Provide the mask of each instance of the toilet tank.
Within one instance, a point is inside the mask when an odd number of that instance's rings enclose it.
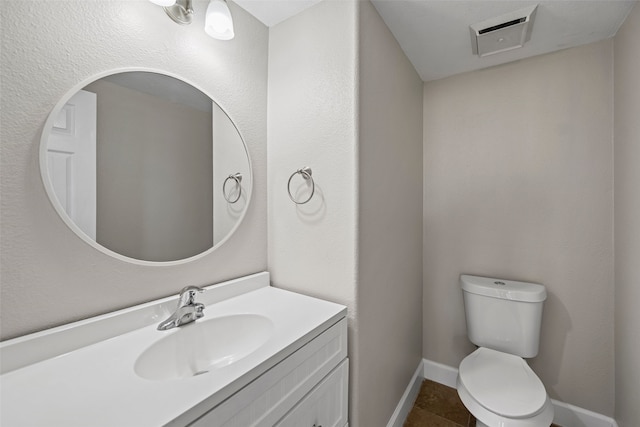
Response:
[[[460,275],[460,283],[462,287],[468,338],[476,345],[480,347],[485,347],[526,358],[535,357],[538,352],[543,303],[546,298],[545,286],[538,284],[467,275]]]

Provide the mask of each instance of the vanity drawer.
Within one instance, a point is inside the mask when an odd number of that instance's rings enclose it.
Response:
[[[319,384],[279,422],[275,425],[277,427],[341,427],[346,424],[348,416],[348,360],[345,360]]]
[[[232,396],[191,424],[190,427],[272,427],[306,395],[347,356],[347,322],[344,318]]]

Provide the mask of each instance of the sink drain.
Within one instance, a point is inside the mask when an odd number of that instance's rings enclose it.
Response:
[[[199,371],[193,374],[193,376],[196,376],[204,374],[210,372],[207,370],[201,370],[203,371]]]

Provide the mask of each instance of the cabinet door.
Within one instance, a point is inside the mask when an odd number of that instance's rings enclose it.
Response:
[[[337,368],[328,375],[301,401],[281,420],[275,425],[278,427],[342,427],[347,423],[348,411],[348,359],[345,359]]]
[[[271,427],[305,397],[347,357],[347,322],[344,318],[289,356],[281,362],[257,378],[251,383],[192,423],[188,427]]]

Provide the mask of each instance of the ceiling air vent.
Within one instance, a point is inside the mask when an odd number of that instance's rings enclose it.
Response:
[[[482,57],[518,48],[522,47],[530,38],[537,5],[536,5],[481,22],[470,26],[471,40],[473,53]]]

